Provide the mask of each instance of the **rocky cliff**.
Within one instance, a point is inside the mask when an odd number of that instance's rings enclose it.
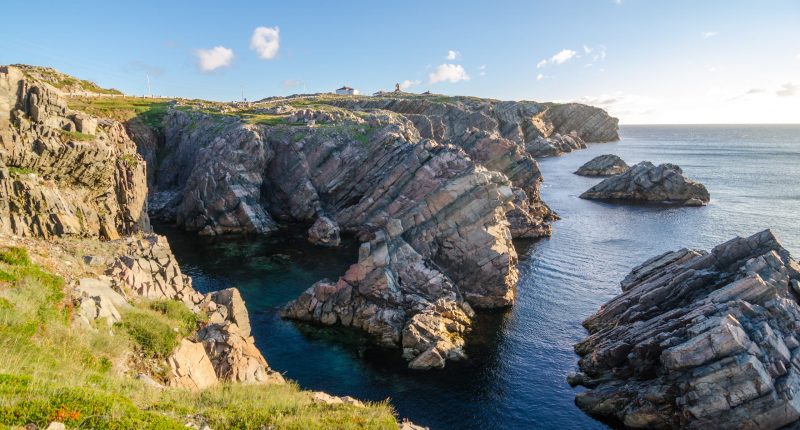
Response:
[[[146,206],[147,193],[146,166],[123,125],[113,120],[97,118],[69,108],[62,92],[42,78],[42,73],[54,80],[60,79],[50,69],[8,66],[0,68],[0,195],[0,237],[24,237],[32,240],[66,238],[85,240],[87,247],[99,239],[109,243],[102,255],[88,255],[86,264],[106,268],[94,278],[74,278],[76,320],[91,330],[96,319],[112,323],[121,321],[121,310],[137,300],[179,300],[198,314],[210,315],[210,323],[193,338],[199,349],[197,353],[206,356],[212,374],[203,376],[208,381],[222,380],[256,382],[282,379],[271,371],[250,337],[246,313],[237,292],[222,292],[204,296],[193,289],[189,278],[183,275],[165,239],[152,233]],[[178,370],[187,364],[180,359],[181,349],[172,363],[179,368],[169,382],[184,386],[201,386]],[[234,312],[231,303],[238,303]]]
[[[23,70],[15,67],[1,67],[0,72],[0,198],[0,234],[42,237],[65,235],[114,239],[140,231],[150,230],[146,209],[145,163],[137,153],[136,146],[119,123],[101,120],[67,108],[66,102],[58,90],[48,84],[27,77]]]
[[[577,395],[576,404],[592,415],[618,421],[630,428],[719,428],[776,429],[799,420],[800,412],[797,393],[800,388],[800,304],[800,266],[768,230],[746,238],[736,238],[716,247],[709,252],[685,249],[657,256],[634,268],[621,284],[622,294],[610,301],[583,323],[591,335],[576,346],[581,373],[572,376],[569,382],[586,386],[588,390]]]
[[[340,233],[356,235],[362,244],[357,261],[338,281],[320,281],[285,308],[284,316],[318,323],[351,326],[369,333],[381,345],[403,348],[403,354],[414,368],[442,367],[447,359],[462,359],[463,334],[469,330],[473,307],[495,308],[513,304],[517,270],[512,237],[537,237],[550,235],[550,222],[556,218],[538,195],[542,178],[531,145],[555,145],[563,149],[580,147],[584,138],[601,141],[616,138],[616,121],[600,110],[580,105],[563,106],[528,102],[499,102],[468,98],[381,97],[357,98],[320,95],[263,101],[252,105],[187,105],[170,110],[163,123],[164,139],[150,201],[151,215],[201,234],[270,233],[286,222],[309,224],[309,241],[326,246],[337,245]]]

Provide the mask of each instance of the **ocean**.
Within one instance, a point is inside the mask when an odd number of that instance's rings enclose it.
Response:
[[[619,292],[619,282],[632,267],[657,254],[684,247],[708,249],[735,236],[746,236],[770,227],[794,256],[800,256],[800,230],[796,224],[800,210],[800,125],[673,125],[665,126],[622,126],[618,143],[590,144],[588,149],[539,161],[545,180],[541,196],[561,217],[550,239],[517,242],[521,271],[516,304],[508,310],[480,313],[468,342],[469,361],[449,364],[442,371],[410,372],[397,351],[375,350],[358,334],[346,329],[320,328],[280,319],[278,310],[319,279],[339,277],[357,257],[357,243],[349,240],[339,249],[323,249],[307,244],[303,230],[293,229],[279,236],[252,238],[203,238],[161,226],[156,231],[167,235],[183,271],[192,277],[196,288],[203,292],[234,286],[240,289],[250,312],[255,340],[271,366],[299,383],[301,387],[370,400],[390,399],[400,416],[434,429],[593,429],[607,426],[583,414],[572,402],[576,391],[564,382],[567,374],[576,369],[577,357],[571,347],[587,334],[580,323]],[[706,185],[712,197],[709,206],[693,208],[617,204],[579,199],[579,195],[601,179],[580,177],[571,173],[596,155],[617,154],[631,165],[643,160],[680,165],[687,176]]]

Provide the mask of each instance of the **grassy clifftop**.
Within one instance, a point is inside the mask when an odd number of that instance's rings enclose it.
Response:
[[[187,422],[206,423],[213,429],[373,429],[398,428],[391,408],[387,403],[369,404],[362,408],[344,404],[331,405],[314,402],[309,392],[302,392],[295,384],[276,384],[254,385],[226,384],[199,391],[171,388],[157,388],[122,374],[119,369],[132,353],[162,355],[174,348],[178,337],[198,323],[180,302],[141,302],[124,314],[122,322],[110,327],[99,323],[94,331],[70,326],[72,307],[63,279],[34,264],[23,248],[0,247],[0,351],[4,352],[0,365],[0,428],[19,428],[31,422],[44,429],[50,421],[64,422],[68,428],[116,429],[184,429]]]

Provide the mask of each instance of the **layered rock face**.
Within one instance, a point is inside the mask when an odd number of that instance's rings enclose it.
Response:
[[[108,121],[99,121],[82,113],[69,110],[63,98],[55,88],[27,77],[19,68],[9,66],[0,68],[0,233],[32,237],[71,236],[97,237],[111,239],[150,229],[146,210],[145,164],[136,151],[136,146],[119,123]]]
[[[473,163],[460,148],[421,138],[412,123],[393,113],[374,113],[351,117],[332,126],[262,126],[222,123],[210,116],[176,111],[167,118],[166,143],[174,142],[173,157],[191,166],[185,171],[169,168],[176,175],[188,174],[183,189],[174,192],[175,220],[187,228],[207,234],[271,231],[279,221],[311,223],[310,240],[331,245],[338,239],[338,229],[357,235],[363,242],[358,260],[338,282],[320,282],[287,307],[286,316],[304,320],[357,327],[373,335],[380,344],[405,347],[406,358],[413,359],[427,351],[449,358],[461,357],[462,334],[467,330],[472,306],[497,307],[511,304],[517,275],[515,254],[504,213],[512,207],[514,195],[509,180],[502,174]],[[437,330],[406,330],[409,324],[418,321]],[[185,133],[197,133],[207,140],[196,143]],[[427,321],[413,316],[423,313],[429,316]],[[183,129],[184,124],[196,124],[191,131]],[[444,362],[432,360],[438,367]]]
[[[388,94],[380,97],[343,99],[333,104],[356,109],[383,109],[403,114],[417,126],[422,136],[444,142],[460,145],[459,141],[463,135],[473,129],[508,139],[534,157],[556,155],[585,147],[585,142],[606,142],[618,140],[618,119],[609,116],[603,109],[574,103],[566,104],[542,103],[527,101],[514,102],[466,97],[399,97]]]
[[[800,402],[796,393],[800,388],[800,314],[800,267],[768,230],[746,238],[737,238],[716,247],[709,252],[684,249],[656,257],[635,268],[622,282],[622,294],[609,302],[583,323],[592,335],[576,345],[581,373],[570,377],[570,383],[586,385],[588,390],[576,396],[576,404],[589,414],[618,421],[630,428],[719,428],[776,429],[800,420]]]
[[[611,176],[626,172],[630,167],[618,156],[611,154],[606,154],[594,158],[583,165],[574,173],[583,176]]]
[[[182,273],[165,238],[152,233],[146,208],[147,186],[144,162],[124,127],[116,121],[98,119],[69,109],[60,91],[30,74],[42,70],[9,66],[0,68],[0,235],[16,235],[24,238],[45,239],[68,236],[86,238],[87,244],[97,239],[107,240],[113,251],[108,255],[85,256],[85,265],[105,269],[103,275],[77,279],[72,286],[76,325],[94,330],[95,321],[118,322],[133,301],[143,298],[150,300],[180,300],[195,312],[209,314],[209,323],[191,339],[185,339],[169,361],[173,368],[173,385],[201,388],[217,381],[254,382],[281,382],[283,377],[270,370],[249,332],[249,320],[241,298],[235,290],[203,295],[192,288],[191,279]],[[154,135],[144,129],[137,129],[138,137]]]
[[[633,166],[627,172],[605,179],[579,196],[585,199],[600,199],[657,203],[691,206],[702,206],[709,202],[710,196],[705,187],[701,184],[685,177],[680,167],[672,164],[663,164],[656,166],[646,160]]]

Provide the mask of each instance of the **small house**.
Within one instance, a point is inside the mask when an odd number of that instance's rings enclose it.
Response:
[[[358,95],[359,91],[347,86],[343,86],[335,91],[337,95]]]

